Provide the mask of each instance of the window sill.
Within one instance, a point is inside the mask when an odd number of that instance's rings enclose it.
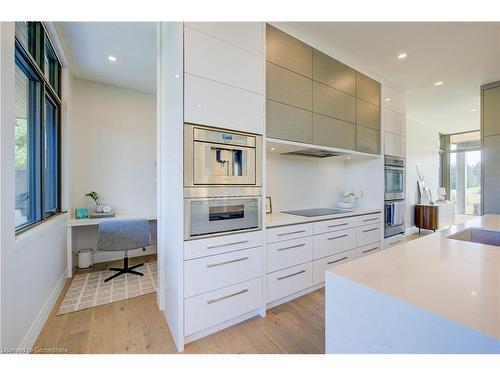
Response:
[[[63,222],[67,221],[68,217],[67,212],[56,214],[49,218],[43,221],[15,237],[15,245],[16,251],[26,246],[30,243],[35,240],[42,235],[46,233],[56,226]]]

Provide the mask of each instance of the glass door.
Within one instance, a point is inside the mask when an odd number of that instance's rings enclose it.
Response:
[[[456,214],[481,215],[480,200],[481,202],[481,162],[480,131],[470,132],[450,135],[450,163],[449,167],[450,175],[450,198],[456,202]]]

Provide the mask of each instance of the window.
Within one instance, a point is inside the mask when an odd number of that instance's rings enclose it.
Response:
[[[61,104],[59,93],[61,67],[56,55],[46,35],[42,24],[38,22],[16,22],[16,40],[15,101],[16,105],[15,132],[15,221],[16,233],[23,231],[55,214],[60,213],[60,108]],[[45,46],[44,59],[39,58],[39,46]]]
[[[446,186],[449,193],[449,199],[454,200],[456,204],[456,213],[461,214],[476,215],[480,215],[481,185],[481,156],[480,131],[446,135],[442,135],[442,139],[443,143],[442,147],[443,153],[442,174],[447,182]]]

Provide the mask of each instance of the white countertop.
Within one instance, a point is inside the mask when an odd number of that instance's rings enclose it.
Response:
[[[345,210],[350,212],[348,212],[331,215],[327,215],[311,217],[307,217],[280,212],[268,214],[266,214],[266,228],[270,228],[275,227],[297,224],[313,222],[354,216],[367,214],[374,213],[380,213],[383,211],[381,209],[371,208],[351,208],[353,209]]]
[[[446,238],[467,228],[474,227],[500,231],[500,215],[486,215],[453,227],[415,240],[409,241],[380,252],[328,269],[327,271],[409,303],[443,317],[496,338],[500,338],[500,247]]]

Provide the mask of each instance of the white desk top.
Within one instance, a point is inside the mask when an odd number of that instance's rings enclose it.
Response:
[[[88,226],[99,225],[100,222],[107,220],[122,220],[135,219],[144,218],[142,217],[138,217],[127,215],[115,215],[114,217],[108,218],[96,218],[78,219],[72,218],[68,220],[68,227]],[[147,217],[148,221],[152,221],[156,220],[156,217]]]
[[[500,338],[500,247],[447,238],[453,234],[472,227],[500,231],[500,215],[486,215],[418,239],[406,242],[383,251],[328,269],[327,271],[411,304],[494,337]]]

